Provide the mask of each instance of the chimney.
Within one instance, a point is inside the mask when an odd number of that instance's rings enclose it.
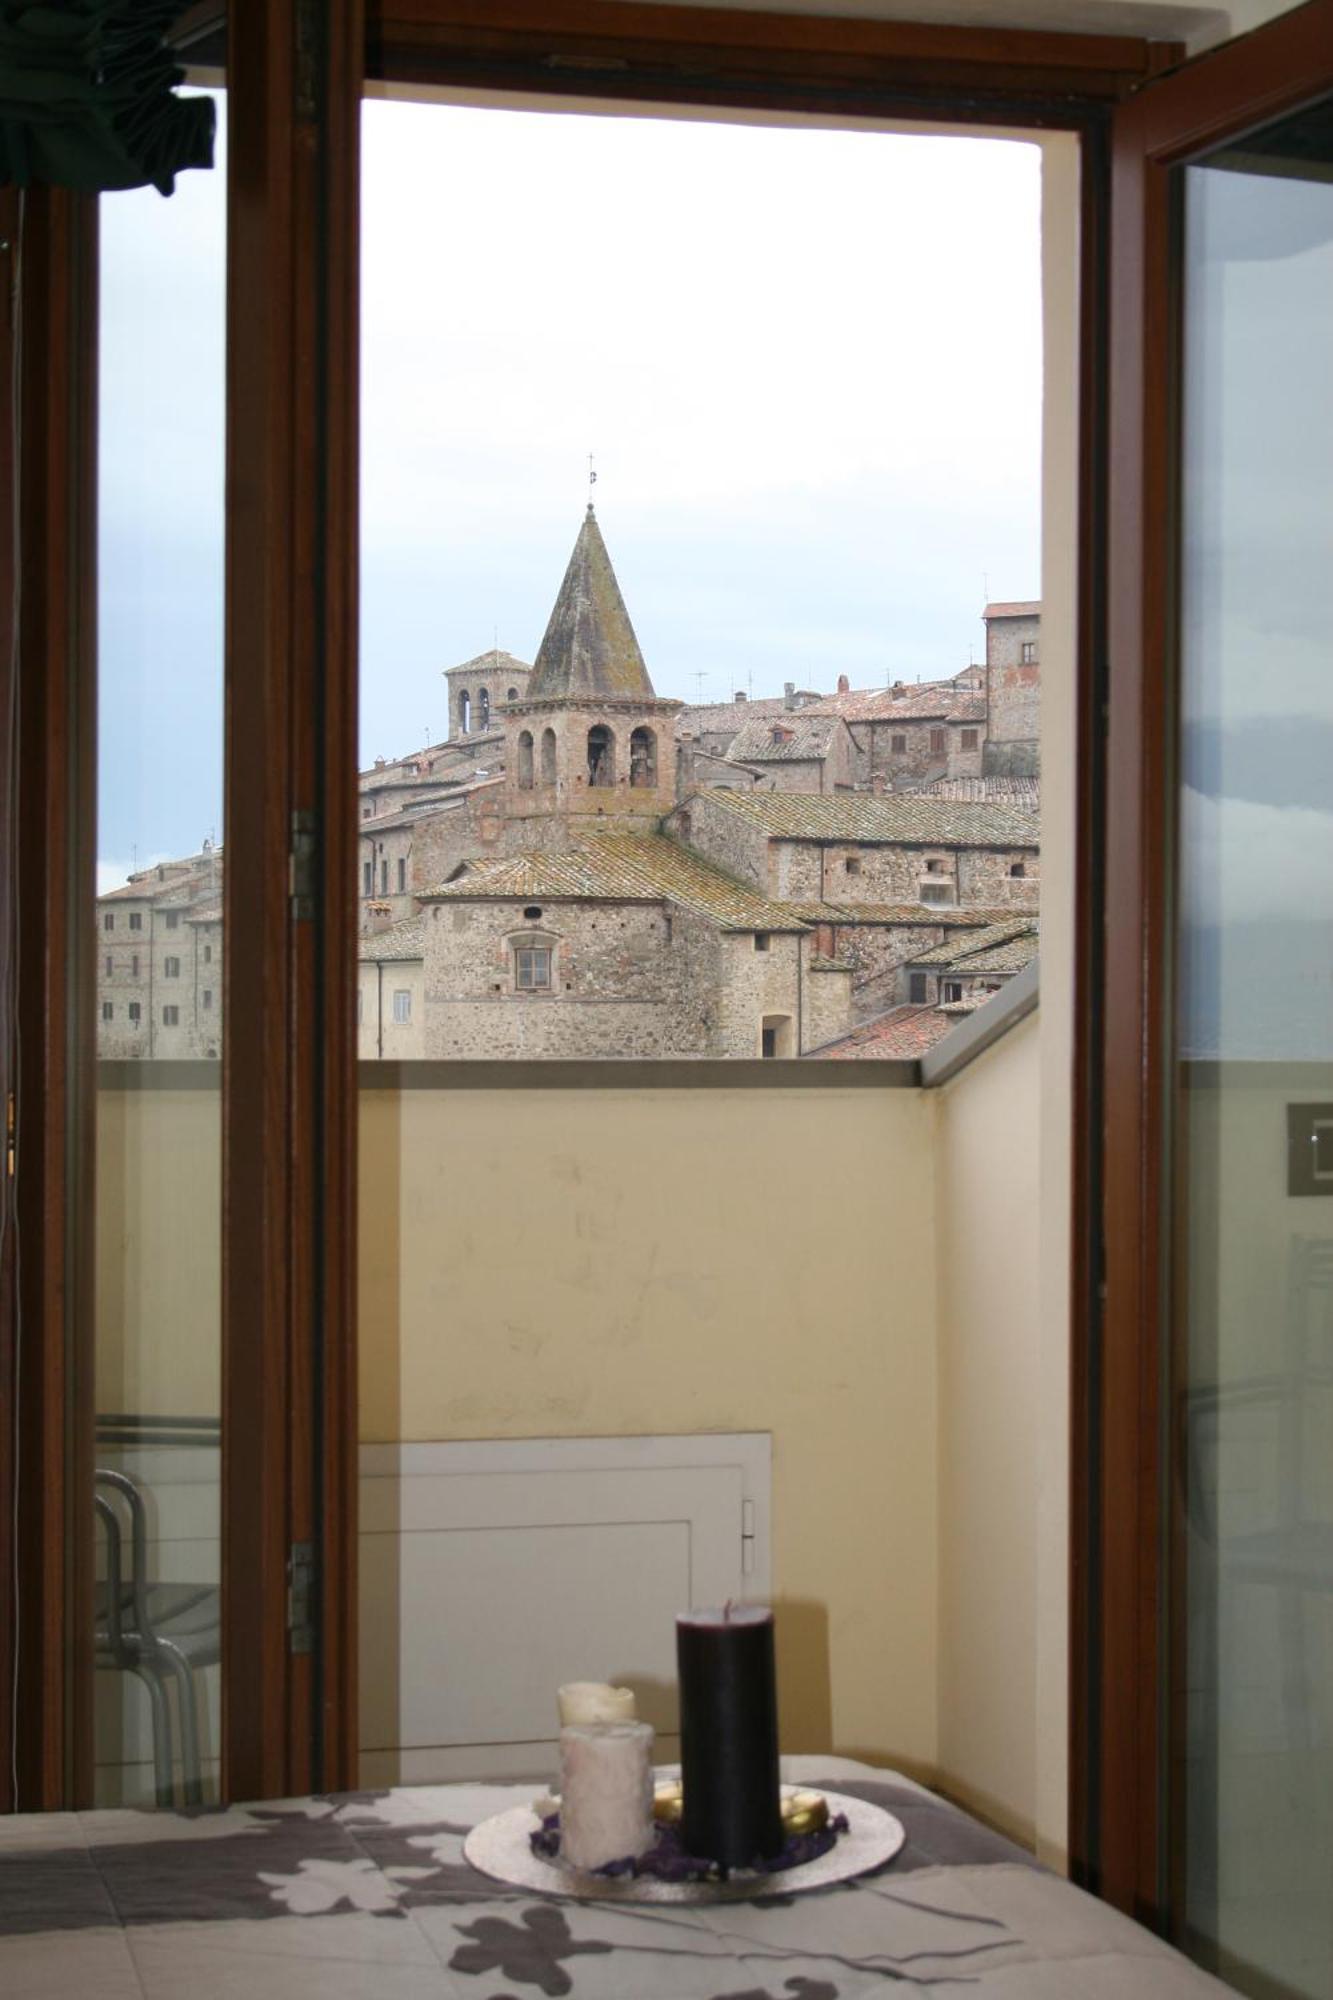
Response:
[[[784,687],[784,707],[789,710],[795,709],[797,705],[796,700],[796,687],[794,682],[785,682]]]
[[[841,695],[850,693],[850,683],[847,674],[839,674],[837,682],[837,692]]]
[[[747,701],[747,692],[738,690],[733,694],[733,702],[739,704]]]
[[[391,927],[394,920],[391,907],[388,903],[375,902],[368,905],[367,912],[367,930],[369,935],[376,935]]]

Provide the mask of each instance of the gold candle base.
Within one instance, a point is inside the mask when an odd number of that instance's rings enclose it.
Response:
[[[783,1827],[788,1836],[794,1837],[820,1831],[828,1824],[829,1812],[827,1801],[821,1793],[807,1789],[783,1790],[780,1803]],[[679,1824],[683,1813],[683,1791],[680,1779],[658,1781],[655,1790],[653,1809],[654,1820],[663,1824]]]

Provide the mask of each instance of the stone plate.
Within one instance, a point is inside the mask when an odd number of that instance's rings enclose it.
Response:
[[[676,1883],[648,1877],[607,1877],[568,1868],[533,1854],[529,1837],[540,1829],[540,1820],[531,1806],[517,1806],[479,1823],[466,1837],[463,1856],[475,1869],[497,1881],[532,1892],[600,1902],[651,1904],[707,1904],[747,1900],[763,1895],[800,1893],[845,1881],[881,1867],[894,1858],[906,1841],[905,1829],[897,1818],[875,1805],[829,1791],[825,1793],[831,1815],[844,1814],[850,1827],[828,1852],[814,1860],[776,1873],[736,1872],[726,1881]]]

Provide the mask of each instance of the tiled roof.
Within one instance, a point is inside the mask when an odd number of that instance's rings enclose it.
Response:
[[[957,723],[982,723],[986,718],[985,694],[956,686],[952,681],[905,686],[898,691],[880,688],[827,696],[810,712],[840,714],[847,722],[905,722],[917,720],[941,720]]]
[[[739,793],[711,790],[697,796],[719,810],[736,814],[775,838],[870,844],[908,844],[951,847],[1038,848],[1038,824],[1035,814],[992,805],[937,800],[920,794],[842,794],[830,796],[796,793],[760,792]]]
[[[1016,974],[1038,953],[1039,936],[1034,928],[990,949],[962,955],[958,962],[958,969],[969,975],[1000,974]]]
[[[654,690],[591,504],[589,505],[539,649],[533,674],[524,693],[528,701],[604,695],[654,698]]]
[[[428,920],[424,914],[419,913],[377,933],[362,937],[358,945],[358,955],[361,960],[380,961],[414,960],[422,957]]]
[[[492,669],[502,677],[512,672],[529,673],[533,670],[530,664],[503,650],[493,648],[455,667],[444,670],[446,676]]]
[[[792,902],[785,905],[791,914],[806,923],[833,923],[839,925],[898,926],[980,930],[1007,920],[1009,912],[1003,909],[982,909],[951,905],[924,905],[919,903],[891,905],[828,902],[805,904]]]
[[[797,706],[789,708],[785,696],[734,699],[728,702],[686,704],[677,717],[677,733],[691,735],[733,733],[749,721],[763,718],[797,715],[825,699],[813,691],[798,691]]]
[[[823,760],[838,725],[838,717],[797,710],[769,719],[754,719],[742,726],[728,748],[726,761],[759,763]]]
[[[1039,617],[1041,613],[1041,601],[996,601],[987,604],[982,614],[983,619],[1023,617]]]
[[[1040,780],[1033,777],[983,776],[944,778],[934,780],[921,788],[922,795],[955,800],[1002,804],[1017,810],[1037,812],[1040,808]]]
[[[581,846],[563,853],[530,853],[473,864],[461,878],[440,886],[425,900],[552,900],[671,901],[706,916],[726,930],[802,931],[807,927],[782,903],[770,901],[693,853],[661,835],[608,834],[592,835]]]
[[[885,1059],[914,1059],[923,1055],[954,1024],[935,1007],[904,1005],[894,1008],[855,1029],[845,1036],[813,1052],[812,1059],[832,1060]]]
[[[973,932],[957,935],[911,959],[912,967],[956,969],[970,973],[988,970],[1019,970],[1036,951],[1038,939],[1038,921],[1035,913],[1028,912]],[[1027,947],[1012,965],[984,965],[978,962],[979,956],[993,959],[997,953],[1012,951],[1015,945],[1027,941]]]
[[[159,878],[158,865],[141,871],[127,883],[96,898],[98,905],[118,902],[141,901],[164,907],[175,906],[184,910],[202,895],[212,896],[220,881],[223,859],[222,848],[162,864],[163,873]]]

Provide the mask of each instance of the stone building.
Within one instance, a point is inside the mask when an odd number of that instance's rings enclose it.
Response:
[[[373,934],[361,940],[358,961],[357,1001],[358,1056],[363,1060],[413,1060],[426,1054],[425,1027],[423,947],[427,916],[419,914],[398,923],[383,921]]]
[[[222,1009],[222,856],[207,842],[198,855],[135,872],[126,885],[98,898],[98,1055],[106,1059],[218,1059],[221,1051]]]
[[[757,783],[771,790],[824,794],[851,788],[858,773],[860,759],[842,716],[787,711],[774,718],[748,720],[736,734],[726,754],[725,764],[746,767],[747,783],[741,790]]]
[[[1040,602],[996,602],[987,605],[983,615],[986,627],[986,700],[988,715],[983,771],[986,775],[1033,778],[1040,775]]]
[[[504,718],[505,813],[509,850],[567,847],[585,830],[613,826],[650,833],[677,800],[673,725],[682,703],[657,699],[590,503],[524,694],[506,707]]]
[[[499,735],[500,716],[505,705],[520,700],[528,686],[533,666],[498,648],[493,649],[445,672],[448,690],[449,742],[492,734]]]

